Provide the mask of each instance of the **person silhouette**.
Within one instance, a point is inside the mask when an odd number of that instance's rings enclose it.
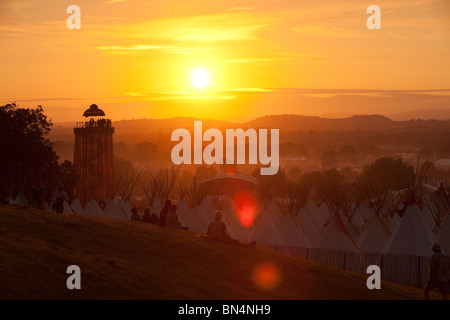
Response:
[[[450,272],[450,257],[443,253],[441,245],[439,242],[435,242],[432,247],[433,253],[428,270],[428,279],[426,284],[424,288],[424,300],[429,300],[429,292],[435,288],[438,288],[443,299],[448,301],[448,283]]]
[[[215,220],[210,223],[207,230],[207,235],[210,239],[224,242],[230,244],[234,245],[247,247],[254,248],[256,244],[256,240],[247,244],[241,243],[239,240],[231,238],[228,233],[226,226],[224,222],[222,222],[222,218],[223,214],[221,210],[216,210],[214,213]]]

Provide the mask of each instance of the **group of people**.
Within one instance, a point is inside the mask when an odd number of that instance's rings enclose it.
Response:
[[[44,184],[42,180],[32,186],[31,195],[29,203],[32,207],[38,209],[45,210],[47,206],[47,201],[49,201],[51,210],[58,213],[63,213],[64,209],[64,201],[69,202],[69,198],[67,192],[64,190],[62,185],[59,185],[50,198],[46,199],[46,190]]]
[[[165,227],[188,230],[188,228],[181,225],[178,218],[177,211],[177,206],[167,199],[158,217],[154,212],[150,214],[150,210],[146,208],[142,217],[140,215],[137,207],[133,207],[131,210],[131,220],[156,224]],[[212,240],[219,241],[229,244],[254,248],[256,244],[255,241],[248,243],[241,243],[239,240],[231,238],[227,231],[226,225],[222,220],[223,215],[221,210],[214,211],[214,220],[208,225],[207,232],[207,237]]]
[[[177,206],[168,199],[165,204],[160,213],[159,216],[154,213],[150,213],[149,208],[146,208],[141,218],[139,211],[137,207],[133,207],[131,210],[131,221],[138,221],[155,224],[165,227],[182,229],[187,230],[189,229],[181,225],[178,218],[177,211]]]

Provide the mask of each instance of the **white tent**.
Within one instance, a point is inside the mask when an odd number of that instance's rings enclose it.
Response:
[[[322,233],[326,226],[327,221],[324,218],[320,210],[319,209],[312,200],[309,200],[302,209],[300,209],[299,215],[306,214],[309,216],[311,222],[319,232],[320,233]]]
[[[200,204],[196,209],[196,213],[198,217],[202,222],[204,225],[208,226],[210,222],[214,221],[214,213],[216,210],[212,203],[211,203],[207,197],[205,197]]]
[[[310,216],[307,212],[306,210],[300,210],[299,214],[297,216],[297,220],[302,231],[308,241],[308,242],[312,248],[316,248],[319,246],[320,236],[320,231],[312,221]]]
[[[436,210],[436,209],[432,207],[435,207],[433,203],[431,202],[423,207],[422,210],[423,215],[425,219],[425,220],[432,231],[435,229],[436,225],[435,221],[433,217],[432,210]]]
[[[63,214],[70,214],[72,215],[76,213],[73,210],[66,201],[64,201],[63,206]]]
[[[197,216],[196,212],[195,214],[195,209],[188,209],[188,211],[185,211],[182,215],[178,215],[179,219],[180,222],[190,230],[202,233],[206,233],[207,229],[207,226],[203,225],[203,224]]]
[[[284,217],[278,229],[280,235],[285,245],[290,246],[307,247],[311,247],[302,229],[299,225],[295,218],[288,212]]]
[[[336,215],[328,224],[325,229],[321,235],[319,243],[319,247],[324,249],[341,250],[354,252],[358,252],[356,245],[350,237],[348,231],[342,221]]]
[[[189,206],[186,204],[184,200],[181,200],[176,203],[177,207],[177,211],[176,212],[179,217],[190,210]]]
[[[226,207],[224,213],[228,218],[227,220],[237,239],[243,241],[247,241],[251,234],[254,228],[254,225],[242,225],[247,222],[242,222],[238,215],[237,210],[233,203],[230,203],[230,206]],[[255,221],[256,223],[257,216],[258,212],[255,212]]]
[[[282,222],[284,217],[279,208],[275,200],[271,200],[270,204],[269,205],[265,211],[266,211],[272,221],[272,222],[277,228]]]
[[[164,206],[164,202],[163,202],[159,199],[154,199],[151,205],[151,212],[154,213],[159,216],[159,215],[161,211]]]
[[[394,254],[406,254],[420,256],[427,256],[431,253],[430,248],[436,239],[436,238],[429,228],[420,210],[416,204],[407,207],[400,223],[383,249],[383,253]]]
[[[374,215],[365,201],[363,201],[359,206],[357,210],[361,216],[364,220],[365,223],[367,223],[372,220],[373,215]]]
[[[326,202],[323,201],[319,206],[317,211],[318,215],[317,215],[323,225],[326,225],[333,217]]]
[[[79,199],[77,198],[71,202],[70,206],[75,213],[76,214],[82,214],[83,212],[83,207]]]
[[[96,201],[97,200],[92,199],[91,200],[87,202],[85,209],[84,209],[82,214],[86,216],[96,217],[100,217],[104,218],[104,214],[103,214],[102,210]]]
[[[350,221],[351,224],[355,231],[360,235],[362,234],[365,229],[366,225],[366,221],[365,220],[362,216],[359,210],[357,210],[354,214]]]
[[[21,192],[19,192],[16,197],[12,204],[18,205],[23,204],[21,205],[26,205],[28,204],[28,200],[25,195]]]
[[[103,211],[104,215],[106,218],[122,220],[128,220],[123,211],[119,206],[117,199],[112,199],[114,200],[109,201],[105,207]]]
[[[450,252],[450,220],[447,215],[447,217],[446,219],[442,224],[442,228],[438,236],[438,239],[443,247],[443,249],[448,255]]]
[[[381,253],[383,249],[390,237],[390,233],[389,228],[388,221],[376,215],[374,215],[369,223],[368,227],[359,239],[358,242],[359,252],[368,252]]]
[[[282,239],[269,214],[265,210],[261,210],[261,212],[259,215],[254,228],[252,232],[249,237],[248,242],[256,241],[257,244],[266,245],[285,245]]]
[[[119,207],[121,208],[127,219],[127,220],[131,220],[131,212],[132,206],[129,200],[125,200],[127,201],[122,201],[119,203]]]
[[[396,213],[394,213],[394,215],[388,219],[389,225],[389,230],[391,234],[392,235],[395,231],[400,223],[402,219],[402,217]]]

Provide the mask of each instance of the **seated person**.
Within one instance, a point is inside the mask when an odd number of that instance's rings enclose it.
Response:
[[[136,207],[133,207],[131,210],[131,221],[141,221],[138,210]]]
[[[158,225],[160,224],[160,220],[157,214],[156,213],[152,213],[150,217],[150,221],[149,222],[153,224],[158,224]]]
[[[169,209],[169,211],[165,219],[165,226],[168,227],[174,228],[178,228],[180,225],[177,214],[176,215],[177,206],[175,205],[171,205]]]
[[[222,211],[218,210],[214,212],[215,220],[209,224],[207,232],[208,237],[213,240],[223,241],[223,242],[240,246],[244,246],[254,248],[257,243],[254,241],[248,244],[242,244],[239,240],[231,238],[227,232],[225,223],[221,222],[222,216]]]
[[[146,223],[150,223],[151,222],[150,219],[151,217],[149,208],[145,208],[143,217],[142,217],[141,221]]]

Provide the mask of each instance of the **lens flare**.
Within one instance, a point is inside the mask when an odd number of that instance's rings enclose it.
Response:
[[[251,192],[247,191],[243,191],[236,194],[233,199],[235,208],[235,213],[241,225],[245,227],[249,227],[253,225],[257,216],[258,210],[258,205],[257,201],[255,197]]]
[[[279,268],[274,264],[270,262],[263,262],[258,265],[254,268],[253,275],[253,281],[255,285],[259,288],[263,290],[270,290],[275,288],[280,282],[281,278],[281,274]]]

